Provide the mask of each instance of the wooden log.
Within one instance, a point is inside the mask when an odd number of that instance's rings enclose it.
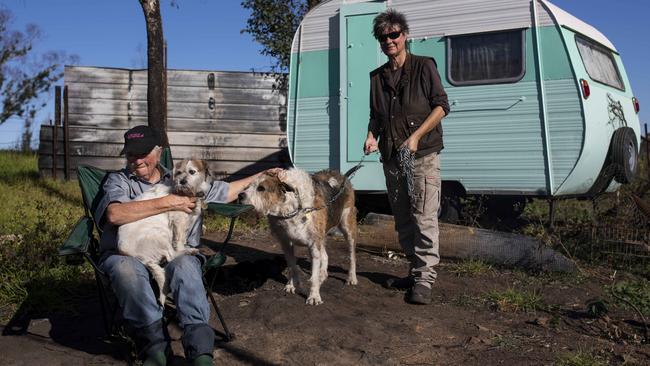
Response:
[[[533,270],[568,272],[573,272],[577,270],[575,263],[556,251],[546,246],[538,240],[528,236],[444,223],[440,223],[440,257],[459,259],[478,259],[490,263]],[[360,225],[360,236],[359,245],[375,247],[396,251],[402,250],[397,239],[392,216],[371,213],[366,218],[363,225]]]

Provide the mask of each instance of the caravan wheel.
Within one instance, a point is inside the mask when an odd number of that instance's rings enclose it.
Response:
[[[460,221],[461,206],[460,201],[458,196],[454,195],[442,195],[442,197],[438,211],[438,218],[439,220],[447,223],[456,224]]]
[[[638,147],[636,137],[634,131],[628,127],[624,127],[615,131],[612,140],[612,153],[611,157],[615,170],[614,177],[616,181],[622,184],[629,184],[636,176],[638,168]]]

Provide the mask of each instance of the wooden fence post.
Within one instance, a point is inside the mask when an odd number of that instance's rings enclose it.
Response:
[[[67,85],[64,86],[63,97],[64,119],[63,123],[64,129],[64,174],[65,180],[70,180],[70,162],[69,139],[69,119],[68,96],[68,89]]]
[[[55,107],[54,114],[55,116],[53,129],[52,134],[52,177],[55,181],[57,178],[57,162],[58,128],[61,123],[61,86],[55,86]]]

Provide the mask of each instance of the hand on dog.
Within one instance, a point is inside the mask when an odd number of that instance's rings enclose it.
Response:
[[[196,197],[182,196],[174,194],[169,194],[171,195],[166,196],[168,203],[170,207],[170,210],[174,210],[183,211],[186,213],[192,213],[196,205]]]

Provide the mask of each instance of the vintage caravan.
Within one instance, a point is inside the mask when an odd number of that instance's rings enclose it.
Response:
[[[443,120],[445,148],[442,153],[443,204],[447,210],[457,196],[483,194],[519,200],[523,197],[588,197],[629,182],[635,176],[640,138],[639,107],[616,47],[599,31],[545,0],[399,0],[377,1],[330,0],[322,3],[306,15],[294,36],[291,57],[287,123],[289,152],[295,166],[312,172],[328,167],[346,170],[363,159],[362,146],[366,135],[369,112],[369,72],[387,61],[372,34],[372,19],[380,12],[392,7],[406,15],[411,29],[408,46],[412,53],[435,58],[449,98],[452,112]],[[353,179],[354,189],[364,192],[386,191],[379,156],[371,155]]]

